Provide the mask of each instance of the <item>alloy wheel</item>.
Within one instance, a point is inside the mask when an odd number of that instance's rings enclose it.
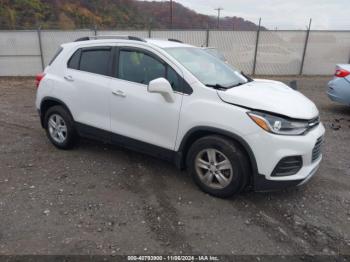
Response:
[[[48,127],[49,133],[52,139],[56,142],[60,144],[64,143],[67,138],[67,126],[64,120],[60,115],[56,114],[52,114],[49,118],[48,123]]]
[[[201,181],[207,186],[214,189],[223,189],[231,183],[233,176],[233,170],[231,162],[223,153],[216,149],[210,148],[202,150],[198,153],[195,159],[195,168],[198,175]]]

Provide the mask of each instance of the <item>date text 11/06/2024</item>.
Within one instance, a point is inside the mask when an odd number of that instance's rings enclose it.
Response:
[[[198,256],[161,256],[155,255],[157,256],[148,255],[150,256],[129,256],[127,257],[128,261],[218,261],[220,260],[219,257],[215,256],[200,255]]]

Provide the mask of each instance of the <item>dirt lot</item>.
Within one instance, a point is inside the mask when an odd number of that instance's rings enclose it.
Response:
[[[79,147],[71,151],[59,151],[50,144],[39,124],[39,120],[34,106],[35,88],[32,78],[1,78],[0,86],[0,254],[183,254],[345,254],[350,255],[350,108],[330,102],[325,94],[327,78],[299,78],[298,83],[301,91],[316,103],[321,112],[321,116],[327,130],[323,162],[317,175],[303,188],[296,188],[274,193],[244,193],[233,199],[224,200],[211,197],[199,191],[185,172],[180,172],[170,164],[150,157],[116,147],[86,140],[81,141]],[[283,78],[286,82],[292,78]]]

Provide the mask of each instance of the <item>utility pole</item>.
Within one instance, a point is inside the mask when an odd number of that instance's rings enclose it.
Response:
[[[223,9],[224,8],[219,8],[221,7],[214,9],[215,10],[218,12],[217,21],[217,29],[219,29],[220,25],[220,14]]]
[[[170,0],[170,27],[172,30],[173,26],[173,2],[174,1]]]

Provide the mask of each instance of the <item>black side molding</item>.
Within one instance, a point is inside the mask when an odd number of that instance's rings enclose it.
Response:
[[[108,143],[149,155],[174,163],[175,159],[175,153],[177,152],[171,150],[141,141],[121,135],[117,134],[97,128],[77,122],[75,122],[75,126],[79,135],[88,138]]]

